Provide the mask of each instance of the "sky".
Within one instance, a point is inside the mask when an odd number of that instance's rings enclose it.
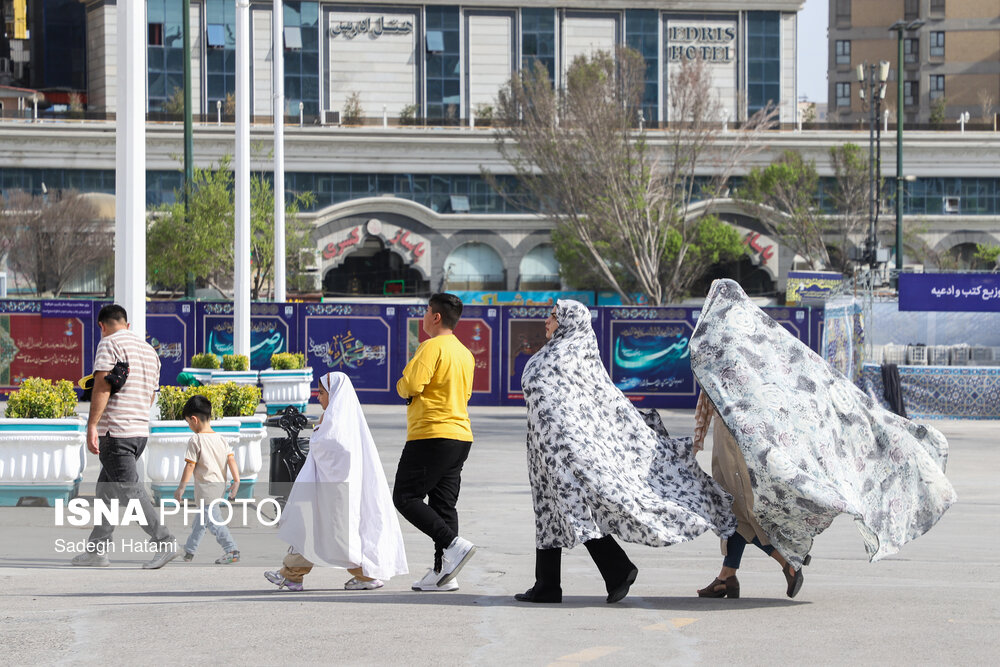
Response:
[[[825,103],[828,95],[827,82],[828,50],[827,42],[828,12],[828,0],[806,0],[803,10],[798,15],[798,52],[797,56],[798,72],[798,93],[800,97],[805,97],[814,102]]]

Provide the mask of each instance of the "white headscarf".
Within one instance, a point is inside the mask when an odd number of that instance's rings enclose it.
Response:
[[[314,564],[345,568],[361,566],[364,576],[385,579],[408,572],[402,535],[380,459],[357,396],[348,376],[338,371],[323,376],[320,381],[329,394],[329,402],[321,421],[313,431],[308,456],[295,482],[282,515],[278,535]]]

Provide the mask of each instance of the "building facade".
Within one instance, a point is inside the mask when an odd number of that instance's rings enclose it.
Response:
[[[969,112],[971,122],[992,124],[1000,107],[1000,30],[998,24],[1000,4],[993,0],[829,0],[829,101],[830,121],[853,122],[864,117],[856,73],[857,65],[890,61],[893,71],[886,92],[885,107],[894,113],[899,109],[896,80],[899,36],[889,28],[899,20],[914,28],[903,30],[903,109],[905,122],[927,123],[934,119],[954,123],[961,113]]]
[[[709,63],[729,120],[743,120],[771,102],[779,106],[783,123],[796,120],[796,16],[803,0],[709,0],[705,2],[631,0],[552,2],[474,0],[461,5],[403,1],[390,3],[284,2],[283,25],[285,115],[300,116],[332,123],[353,98],[359,104],[361,118],[416,118],[442,124],[487,115],[498,91],[516,70],[539,60],[559,84],[574,57],[624,45],[638,50],[645,58],[647,84],[644,114],[646,123],[668,122],[670,76],[683,61],[698,58]],[[190,3],[194,113],[213,115],[235,91],[235,2],[224,0],[203,0]],[[147,8],[148,111],[161,111],[183,86],[182,14],[179,1],[145,0]],[[111,0],[87,0],[89,109],[114,111],[116,6]],[[251,2],[251,75],[254,119],[271,118],[271,2]]]

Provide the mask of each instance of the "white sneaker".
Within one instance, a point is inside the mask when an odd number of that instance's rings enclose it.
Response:
[[[443,585],[438,585],[437,582],[441,575],[440,573],[436,572],[431,567],[421,579],[412,584],[411,590],[429,592],[447,592],[459,590],[459,585],[456,578],[453,577],[450,581]]]
[[[104,554],[93,552],[84,552],[71,559],[70,563],[74,566],[99,567],[107,567],[111,564],[109,558]]]
[[[451,581],[476,551],[475,545],[469,541],[461,537],[456,537],[444,551],[442,558],[442,565],[437,585],[441,586]]]
[[[159,569],[180,555],[179,551],[173,543],[168,545],[163,545],[158,552],[153,558],[142,565],[142,569]]]
[[[344,590],[374,590],[384,586],[384,582],[378,579],[363,580],[357,577],[353,577],[344,584]]]

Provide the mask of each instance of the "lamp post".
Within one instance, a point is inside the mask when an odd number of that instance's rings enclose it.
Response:
[[[870,274],[873,278],[879,261],[878,252],[877,223],[879,208],[881,167],[880,162],[880,141],[881,129],[879,123],[882,101],[885,97],[886,87],[890,66],[889,61],[882,61],[878,64],[862,64],[857,67],[857,79],[860,84],[859,94],[863,104],[863,108],[867,108],[869,124],[869,221],[868,235],[865,242],[863,259],[869,266]]]
[[[901,271],[903,267],[903,227],[902,223],[903,213],[903,175],[903,150],[904,94],[903,65],[904,57],[904,32],[914,32],[924,25],[924,21],[917,19],[912,21],[898,20],[888,30],[897,32],[897,115],[896,138],[896,181],[895,218],[896,228],[895,239],[896,271]]]

